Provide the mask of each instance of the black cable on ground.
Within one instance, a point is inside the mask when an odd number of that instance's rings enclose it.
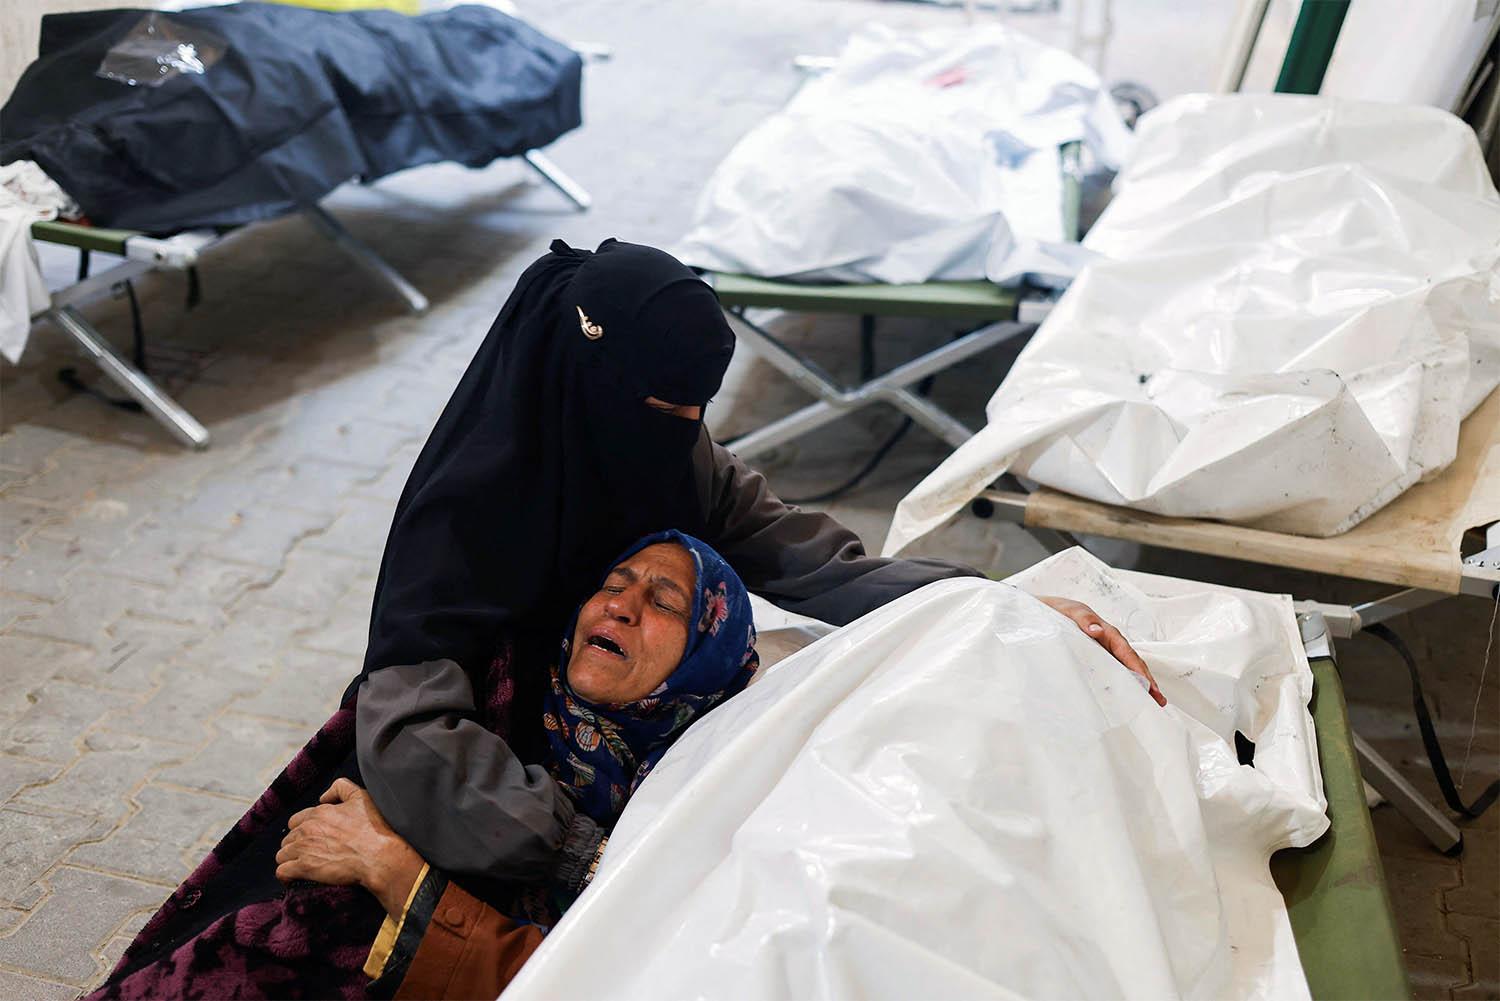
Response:
[[[814,495],[796,498],[783,498],[784,502],[791,504],[823,503],[838,498],[856,487],[873,472],[911,428],[915,422],[910,417],[906,417],[898,428],[875,451],[865,465],[849,478],[831,489]],[[926,397],[930,392],[936,376],[928,376],[920,382],[916,390],[920,396]]]
[[[1452,779],[1447,761],[1437,737],[1425,696],[1415,658],[1399,636],[1386,625],[1377,623],[1363,630],[1389,644],[1404,661],[1410,675],[1413,706],[1422,740],[1440,790],[1449,807],[1467,819],[1477,819],[1500,798],[1500,780],[1493,781],[1472,803],[1465,805]]]

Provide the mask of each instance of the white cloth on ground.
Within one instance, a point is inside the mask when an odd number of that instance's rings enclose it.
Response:
[[[973,578],[939,582],[891,603],[769,668],[755,684],[693,726],[642,784],[618,823],[596,878],[507,990],[506,1001],[554,998],[1128,997],[1293,998],[1309,996],[1285,909],[1267,869],[1272,850],[1313,842],[1328,826],[1308,701],[1313,687],[1289,599],[1114,570],[1075,549],[1013,578],[1020,587]],[[1151,666],[1171,705],[1161,710],[1105,650],[1025,591],[1074,595],[1120,626]],[[1237,763],[1234,732],[1255,741],[1255,767]]]
[[[831,71],[806,83],[787,106],[746,134],[716,169],[698,200],[692,229],[674,251],[686,263],[714,270],[813,280],[908,283],[939,279],[1010,280],[1037,261],[1068,267],[1063,226],[1063,185],[1058,147],[1084,139],[1103,162],[1116,166],[1131,141],[1117,109],[1092,70],[1068,54],[993,23],[907,34],[874,24],[853,36]]]
[[[899,503],[884,552],[893,553],[946,520],[1007,469],[1084,498],[1170,516],[1223,519],[1279,532],[1324,536],[1346,531],[1417,482],[1443,470],[1455,456],[1459,424],[1500,381],[1500,202],[1472,130],[1450,114],[1431,108],[1282,95],[1189,96],[1168,103],[1143,117],[1134,154],[1118,179],[1116,196],[1084,243],[1102,256],[1087,265],[1018,359],[987,406],[988,423]]]
[[[50,304],[50,295],[42,276],[30,234],[30,226],[34,221],[55,218],[61,213],[77,214],[77,205],[34,162],[17,161],[0,167],[0,354],[12,363],[18,362],[29,335],[31,316]]]

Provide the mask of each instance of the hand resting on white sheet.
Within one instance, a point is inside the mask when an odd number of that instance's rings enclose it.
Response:
[[[1056,596],[1038,596],[1038,600],[1073,621],[1084,633],[1097,642],[1129,670],[1143,679],[1146,689],[1159,706],[1165,706],[1167,702],[1146,664],[1129,643],[1119,629],[1104,620],[1090,606],[1078,601]]]

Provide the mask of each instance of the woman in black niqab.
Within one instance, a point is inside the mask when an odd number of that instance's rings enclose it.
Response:
[[[719,387],[733,351],[734,338],[711,288],[673,257],[652,248],[607,239],[594,254],[558,242],[524,273],[464,375],[414,466],[398,504],[376,588],[364,673],[386,667],[452,659],[473,677],[488,666],[504,629],[520,630],[552,641],[581,594],[588,593],[602,565],[638,537],[667,528],[704,533],[704,517],[690,458],[702,423],[648,406],[647,398],[681,406],[705,406]]]

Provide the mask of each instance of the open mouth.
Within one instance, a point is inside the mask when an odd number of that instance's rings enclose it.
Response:
[[[625,651],[618,644],[603,635],[590,636],[587,642],[589,645],[615,656],[621,657],[625,657]]]

